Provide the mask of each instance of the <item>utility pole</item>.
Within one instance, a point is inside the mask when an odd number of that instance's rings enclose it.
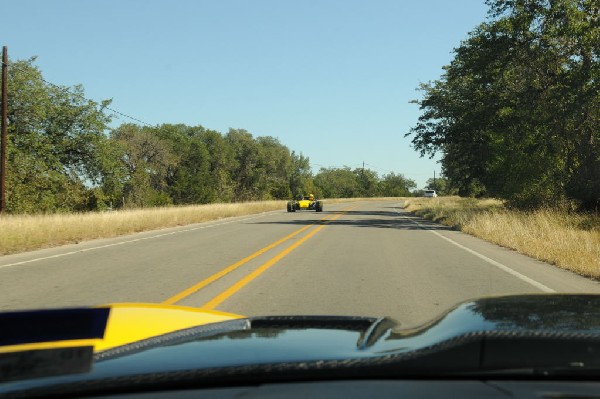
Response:
[[[436,180],[436,176],[435,171],[434,169],[433,182],[433,187],[434,185],[433,189],[437,191]]]
[[[1,105],[0,150],[1,151],[0,158],[0,213],[4,213],[6,206],[6,174],[7,152],[7,102],[8,80],[8,63],[7,46],[3,46],[2,57],[2,86]]]
[[[366,184],[364,172],[364,168],[365,164],[363,160],[362,164],[361,175],[361,182],[363,190],[367,191],[366,190]],[[363,195],[367,195],[366,191]]]

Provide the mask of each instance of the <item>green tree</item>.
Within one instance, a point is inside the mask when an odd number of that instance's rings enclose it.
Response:
[[[314,184],[318,195],[324,198],[347,198],[358,197],[361,192],[361,188],[357,179],[357,174],[348,167],[342,168],[321,168],[314,178]]]
[[[178,162],[178,158],[169,147],[169,143],[162,139],[159,135],[156,128],[142,127],[132,124],[124,124],[111,132],[111,138],[117,142],[123,149],[121,161],[127,173],[125,178],[123,192],[124,200],[123,207],[140,207],[164,205],[169,205],[172,201],[167,192],[167,179],[169,172]]]
[[[244,129],[230,129],[225,136],[225,140],[231,148],[234,155],[234,162],[232,163],[231,176],[234,184],[233,193],[233,201],[246,201],[258,199],[264,190],[264,181],[260,181],[264,176],[264,170],[259,167],[259,148],[252,135]]]
[[[379,184],[380,188],[381,195],[387,197],[402,197],[411,196],[411,190],[416,189],[416,184],[414,180],[406,178],[401,174],[396,174],[391,172],[388,174],[383,176]]]
[[[289,198],[291,194],[289,179],[292,172],[293,164],[289,149],[280,143],[278,139],[271,137],[256,137],[259,154],[259,171],[261,175],[262,187],[261,199],[282,199]]]
[[[432,178],[428,179],[426,183],[426,187],[432,190],[435,190],[437,194],[443,196],[454,195],[458,195],[458,190],[452,186],[452,182],[448,179],[444,177],[438,177],[434,179]]]
[[[103,158],[111,155],[110,151],[105,151],[107,146],[105,133],[110,118],[102,112],[111,101],[105,101],[99,104],[85,99],[82,86],[60,87],[48,84],[44,80],[41,72],[32,59],[25,61],[16,61],[10,64],[9,71],[8,121],[7,210],[14,213],[22,213],[80,211],[89,209],[95,201],[90,200],[96,193],[92,186],[101,181],[107,161]]]
[[[166,180],[166,192],[174,204],[197,204],[213,202],[217,200],[216,190],[211,180],[210,169],[210,155],[207,147],[203,139],[205,129],[201,126],[190,127],[182,124],[176,125],[162,125],[157,130],[157,134],[163,142],[169,145],[169,151],[173,156],[172,161],[167,165]]]
[[[376,172],[369,169],[361,168],[357,168],[353,171],[358,187],[358,193],[354,196],[365,197],[375,197],[380,194],[379,189],[379,180],[378,176]]]
[[[290,161],[289,184],[291,194],[296,195],[300,194],[313,193],[318,196],[323,195],[316,191],[313,182],[309,159],[301,154],[296,154],[293,150],[290,155]]]
[[[232,177],[236,163],[233,150],[221,133],[213,130],[207,130],[201,133],[200,137],[208,151],[209,157],[209,186],[214,192],[214,197],[216,201],[227,202],[232,201],[234,197],[234,188],[235,184]]]
[[[442,152],[443,172],[459,190],[460,195],[490,195],[508,199],[514,206],[535,207],[546,204],[559,204],[568,199],[575,199],[586,208],[600,204],[600,148],[598,144],[600,128],[599,86],[600,66],[600,43],[597,2],[587,0],[489,0],[491,19],[477,27],[455,51],[455,57],[440,80],[423,85],[424,98],[417,102],[423,112],[417,124],[408,134],[413,136],[413,145],[422,155]]]

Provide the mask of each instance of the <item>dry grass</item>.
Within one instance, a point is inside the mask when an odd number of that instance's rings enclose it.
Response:
[[[226,204],[213,204],[193,206],[156,208],[94,213],[39,215],[7,215],[0,217],[0,255],[4,255],[14,253],[94,239],[111,237],[144,231],[203,222],[231,217],[285,209],[285,201],[263,201],[257,202]]]
[[[545,209],[532,212],[524,212],[505,209],[501,201],[466,199],[455,197],[444,197],[442,198],[428,199],[422,198],[409,200],[407,209],[428,218],[459,229],[465,232],[533,257],[585,276],[600,279],[600,214],[575,214],[555,209]]]
[[[428,218],[458,228],[468,233],[586,276],[600,279],[600,216],[572,214],[556,210],[542,210],[529,213],[506,210],[500,201],[465,199],[454,197],[408,199],[406,208]],[[104,238],[157,229],[210,221],[224,218],[285,209],[285,200],[259,202],[142,209],[99,213],[43,215],[7,215],[0,217],[0,255],[3,255],[99,238]],[[386,200],[381,198],[375,199],[366,198],[362,199],[339,199],[325,200],[326,204],[362,200]],[[399,198],[386,198],[391,201]]]
[[[100,238],[107,238],[144,231],[185,225],[276,210],[285,210],[286,201],[262,201],[245,203],[225,204],[214,204],[191,206],[154,208],[95,213],[38,215],[5,215],[0,218],[0,255],[4,255]],[[362,200],[374,200],[373,199],[325,199],[325,207],[329,204]]]

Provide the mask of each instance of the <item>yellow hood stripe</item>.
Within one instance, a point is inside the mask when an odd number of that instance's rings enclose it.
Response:
[[[190,307],[140,303],[125,303],[97,306],[101,308],[111,308],[103,339],[93,339],[71,340],[4,346],[0,346],[0,353],[12,352],[28,350],[59,348],[78,346],[94,346],[94,352],[97,352],[171,332],[196,326],[243,318],[243,316],[222,312]]]

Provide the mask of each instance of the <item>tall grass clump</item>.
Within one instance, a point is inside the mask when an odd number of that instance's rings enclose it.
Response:
[[[482,200],[453,197],[443,198],[410,200],[407,209],[419,215],[455,228],[497,244],[588,277],[600,279],[600,215],[596,213],[578,213],[563,209],[548,208],[531,211],[522,211],[504,208],[502,202],[495,200]]]
[[[99,238],[107,238],[144,231],[210,221],[225,218],[285,209],[285,201],[262,201],[258,202],[223,204],[214,204],[174,207],[166,207],[116,211],[72,214],[12,215],[3,215],[0,219],[0,255],[3,255]]]

